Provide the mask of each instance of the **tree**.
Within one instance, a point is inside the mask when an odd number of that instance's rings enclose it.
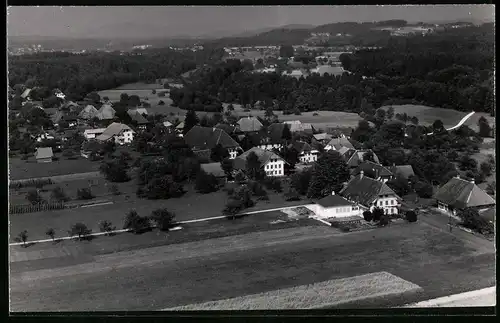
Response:
[[[124,220],[124,224],[123,229],[128,229],[134,233],[139,234],[144,232],[150,228],[150,225],[149,220],[147,217],[143,217],[139,216],[136,210],[130,210],[126,215],[125,219]]]
[[[85,224],[79,222],[71,226],[70,230],[68,232],[70,236],[78,236],[78,240],[82,240],[82,238],[86,238],[91,234],[92,230],[88,228]]]
[[[178,197],[182,196],[185,192],[183,188],[182,184],[174,182],[172,176],[167,175],[163,175],[165,176],[156,177],[149,181],[144,188],[140,195],[141,197],[145,197],[148,199],[166,199]]]
[[[285,201],[298,201],[300,200],[300,196],[298,192],[293,187],[289,187],[285,193],[284,195]]]
[[[104,175],[106,179],[112,182],[126,182],[130,180],[130,176],[128,174],[129,165],[123,157],[119,159],[110,161],[104,161],[100,166],[100,172]]]
[[[363,212],[363,216],[366,221],[369,222],[373,220],[373,217],[372,212],[371,212],[368,210]]]
[[[189,110],[186,112],[186,116],[184,122],[183,134],[185,134],[192,128],[199,123],[199,120],[194,110]]]
[[[105,232],[107,236],[112,234],[112,231],[116,231],[116,227],[111,225],[113,224],[109,221],[107,220],[103,220],[99,222],[99,226],[100,232]]]
[[[492,172],[492,165],[486,161],[485,161],[480,164],[480,170],[484,175],[486,177],[490,176]]]
[[[220,162],[221,166],[222,169],[227,177],[228,180],[232,180],[233,176],[232,177],[233,167],[233,161],[227,157]]]
[[[468,228],[478,232],[483,234],[483,232],[488,233],[493,231],[493,225],[486,220],[480,216],[477,210],[473,208],[466,208],[466,209],[459,211],[458,214],[462,221],[462,225]]]
[[[207,174],[205,171],[201,170],[197,174],[195,186],[196,191],[202,194],[206,194],[211,193],[217,191],[219,187],[217,178],[212,174]]]
[[[60,186],[58,186],[54,188],[51,193],[51,199],[52,199],[58,202],[65,202],[69,201],[69,198],[64,191]]]
[[[55,237],[55,230],[52,228],[48,228],[45,233],[48,236],[54,241]]]
[[[169,230],[172,226],[174,222],[175,217],[174,213],[169,211],[165,208],[161,208],[153,211],[150,217],[150,218],[156,225],[160,230],[165,231]]]
[[[224,147],[220,144],[218,144],[213,148],[211,150],[211,154],[210,158],[211,158],[213,162],[220,162],[225,159],[230,157],[230,155],[227,149],[223,148]]]
[[[29,190],[26,195],[26,199],[33,205],[35,205],[43,203],[44,201],[38,190]]]
[[[389,224],[390,223],[390,219],[389,215],[385,214],[382,214],[379,221],[378,221],[380,226],[385,226]]]
[[[373,221],[378,222],[380,221],[382,217],[385,213],[383,209],[384,208],[376,207],[372,210],[373,220]]]
[[[246,174],[250,179],[257,180],[263,179],[265,176],[265,172],[262,168],[262,165],[259,159],[259,158],[255,152],[252,152],[247,156],[246,161],[246,166],[245,170]]]
[[[86,98],[93,102],[94,103],[98,103],[102,100],[101,99],[100,95],[96,92],[94,92],[96,91],[89,93]]]
[[[409,222],[416,222],[417,220],[417,215],[415,211],[414,211],[411,210],[406,212],[406,220]]]
[[[484,116],[481,116],[479,120],[478,121],[479,131],[479,135],[482,137],[491,137],[492,131],[490,130],[492,130],[487,120]]]
[[[224,209],[223,210],[223,214],[228,216],[230,218],[234,219],[239,212],[243,209],[244,209],[244,203],[242,200],[238,199],[230,198],[226,204]]]
[[[387,184],[397,195],[402,196],[406,195],[408,194],[410,190],[410,186],[407,179],[401,176],[395,176],[397,177],[387,182]]]
[[[121,193],[117,185],[116,184],[112,184],[109,188],[110,193],[114,195],[120,195]]]
[[[349,180],[350,175],[348,167],[345,161],[337,151],[325,153],[318,158],[312,169],[312,174],[310,184],[308,189],[307,196],[313,198],[320,198],[329,195],[334,191],[337,192],[341,190],[343,186],[343,184]]]
[[[461,157],[459,162],[460,166],[460,168],[462,171],[473,170],[477,170],[477,161],[469,156],[467,155],[465,155]]]
[[[77,198],[81,200],[86,200],[93,199],[94,197],[90,188],[83,188],[77,190]]]
[[[311,169],[307,169],[300,172],[298,172],[294,173],[291,177],[291,186],[295,189],[296,189],[298,193],[302,195],[306,195],[309,187],[312,176],[312,172]]]
[[[284,142],[285,146],[286,146],[288,141],[292,139],[292,134],[290,130],[290,126],[288,124],[284,124],[286,125],[284,126],[281,138]]]
[[[280,57],[289,58],[294,56],[294,48],[290,45],[281,45],[280,48],[279,53]]]
[[[435,120],[433,124],[432,123],[432,128],[434,133],[439,133],[443,131],[444,131],[444,125],[442,121],[440,120]]]
[[[227,110],[230,111],[234,111],[235,110],[233,104],[232,103],[228,105]]]
[[[492,182],[487,184],[486,191],[487,194],[492,195],[494,196],[496,192],[496,182],[494,181]]]
[[[417,195],[421,198],[431,198],[433,193],[433,188],[431,184],[423,181],[418,181],[414,186],[415,191]]]
[[[23,231],[19,233],[17,239],[15,239],[23,243],[23,246],[26,247],[26,243],[28,239],[28,234],[27,230],[23,230]]]
[[[394,109],[392,106],[388,108],[387,113],[387,115],[386,113],[388,119],[391,120],[392,120],[392,119],[394,116]],[[404,121],[406,121],[405,119]]]
[[[412,116],[410,119],[410,122],[414,124],[414,125],[418,125],[419,124],[419,120],[416,116]]]

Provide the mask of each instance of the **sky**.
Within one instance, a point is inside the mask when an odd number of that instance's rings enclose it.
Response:
[[[251,6],[152,6],[142,7],[138,6],[92,7],[54,7],[50,6],[26,7],[8,7],[7,12],[7,28],[9,36],[98,37],[148,37],[185,35],[198,36],[224,32],[224,36],[262,28],[294,24],[307,24],[318,25],[346,21],[376,21],[394,19],[402,19],[412,22],[427,22],[472,19],[479,21],[494,21],[494,9],[492,5],[421,5],[417,6]]]

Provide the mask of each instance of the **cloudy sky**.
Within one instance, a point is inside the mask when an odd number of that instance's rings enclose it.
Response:
[[[132,37],[188,35],[197,36],[222,32],[232,34],[240,33],[245,31],[290,24],[308,24],[317,25],[345,21],[376,21],[392,19],[404,19],[410,22],[424,21],[428,22],[464,19],[479,21],[493,21],[494,10],[491,5],[449,5],[433,6],[293,6],[251,7],[243,6],[237,7],[195,6],[175,7],[171,6],[161,7],[150,6],[146,7],[48,7],[9,7],[7,21],[8,35],[74,37],[88,36],[93,37],[116,37],[125,36]]]

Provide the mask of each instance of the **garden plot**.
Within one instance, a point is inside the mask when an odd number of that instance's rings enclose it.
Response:
[[[312,284],[299,286],[252,295],[197,304],[188,305],[166,309],[170,310],[230,310],[305,309],[325,308],[356,301],[376,298],[381,297],[393,296],[416,292],[422,290],[419,286],[387,272],[380,272],[347,278],[331,280]]]

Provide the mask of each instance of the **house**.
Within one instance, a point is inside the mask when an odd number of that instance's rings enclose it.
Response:
[[[293,121],[286,121],[283,123],[289,125],[289,128],[292,133],[299,132],[303,132],[308,133],[312,135],[314,133],[314,129],[311,124],[307,123],[302,123],[301,121],[297,120]]]
[[[396,167],[395,163],[393,166],[388,169],[393,173],[394,177],[396,177],[400,176],[405,179],[408,180],[411,176],[415,176],[414,170],[413,169],[411,165],[397,165]]]
[[[74,113],[61,111],[57,111],[51,118],[54,124],[58,124],[62,121],[66,121],[67,122],[69,127],[76,127],[78,124],[78,115]]]
[[[227,176],[222,168],[220,163],[216,162],[218,163],[213,163],[201,164],[200,166],[201,170],[202,170],[208,174],[214,175],[216,177],[220,184],[224,184],[227,180]]]
[[[451,214],[456,215],[457,212],[466,208],[475,208],[479,210],[486,209],[496,205],[496,201],[490,196],[475,184],[474,180],[466,180],[458,176],[450,179],[447,183],[440,187],[434,195],[434,199],[436,199],[438,209]]]
[[[51,140],[55,139],[54,135],[46,131],[42,131],[36,135],[32,136],[30,136],[38,142],[40,142],[44,140]]]
[[[223,123],[218,123],[215,127],[223,130],[230,135],[235,135],[239,134],[243,135],[238,126],[231,125]]]
[[[252,132],[258,132],[263,126],[261,122],[255,117],[243,117],[237,122],[239,127],[240,131],[245,133]]]
[[[325,133],[321,133],[317,134],[314,134],[312,140],[317,142],[323,145],[325,145],[329,142],[330,142],[332,138],[333,138],[331,134]]]
[[[351,179],[339,193],[342,196],[351,201],[359,204],[362,208],[372,210],[376,207],[382,208],[386,214],[398,214],[401,203],[401,198],[390,188],[383,182],[363,175],[365,174],[361,170],[360,174]]]
[[[173,125],[172,123],[168,121],[164,121],[163,124],[164,127],[169,128],[173,126]]]
[[[36,149],[35,155],[36,161],[39,163],[43,163],[52,162],[53,154],[52,148],[50,147],[40,147]]]
[[[30,98],[31,89],[30,88],[26,88],[28,89],[25,89],[21,95],[21,98],[25,100],[29,100]]]
[[[95,139],[96,137],[101,135],[107,129],[105,128],[98,128],[96,129],[86,129],[83,134],[86,140]]]
[[[285,127],[290,127],[286,124],[282,123],[274,123],[269,126],[267,130],[267,134],[258,136],[258,143],[257,147],[267,150],[277,149],[278,150],[283,150],[283,134]]]
[[[238,170],[246,170],[246,158],[253,152],[257,155],[261,164],[265,171],[267,176],[284,176],[284,164],[286,163],[284,159],[272,151],[263,149],[258,147],[255,147],[249,150],[248,150],[234,159],[233,169]]]
[[[149,122],[146,118],[135,109],[131,109],[133,110],[128,110],[127,113],[130,117],[132,121],[136,123],[138,128],[142,130],[145,130],[147,125]]]
[[[365,176],[371,177],[371,178],[382,181],[385,183],[390,180],[394,178],[394,174],[390,170],[383,166],[379,164],[375,163],[371,161],[364,161],[353,171],[352,175],[355,176],[359,175],[363,171]]]
[[[96,137],[96,141],[97,140],[102,142],[110,140],[114,140],[118,144],[122,145],[131,143],[133,140],[135,132],[128,126],[124,124],[114,122],[110,124],[102,134]]]
[[[61,100],[65,100],[66,96],[61,90],[57,89],[54,90],[54,95],[58,98],[63,99]]]
[[[96,140],[92,139],[88,141],[87,141],[82,144],[81,151],[81,156],[85,158],[90,158],[90,157],[93,152],[99,156],[103,146],[101,142],[100,142]]]
[[[354,145],[352,144],[350,140],[345,137],[337,137],[339,138],[334,138],[329,141],[324,148],[325,151],[335,150],[339,150],[342,147],[350,148],[351,149],[355,149]]]
[[[180,137],[183,137],[184,121],[180,122],[175,128],[175,129]]]
[[[148,113],[148,112],[146,108],[136,107],[138,108],[134,108],[127,111],[131,111],[139,113],[141,115],[146,115],[147,117]]]
[[[350,168],[355,168],[359,166],[364,160],[365,162],[365,154],[367,153],[372,154],[373,158],[373,160],[376,164],[380,164],[380,161],[377,155],[370,150],[360,150],[350,149],[343,147],[338,151],[342,156]]]
[[[340,66],[321,65],[321,66],[316,67],[318,68],[311,69],[311,73],[317,73],[321,76],[323,76],[325,74],[329,75],[333,75],[338,76],[336,75],[341,75],[346,71]]]
[[[99,111],[92,105],[87,105],[79,114],[79,118],[86,120],[90,120],[94,118],[98,118],[99,114]]]
[[[240,145],[223,130],[218,128],[203,127],[199,126],[195,126],[187,132],[184,136],[184,140],[190,147],[193,151],[202,150],[212,149],[219,145],[228,150],[230,157],[230,159],[234,159],[241,150]]]
[[[114,119],[116,112],[112,107],[112,106],[108,104],[105,104],[101,106],[101,107],[98,111],[97,118],[98,116],[99,120],[110,120]]]
[[[298,152],[298,158],[301,163],[309,163],[316,162],[318,157],[319,151],[311,147],[308,143],[300,141],[295,141],[287,147],[290,149],[293,149]]]
[[[343,218],[357,216],[362,217],[362,209],[354,202],[350,201],[343,197],[332,192],[332,194],[323,198],[316,202],[313,206],[315,214],[320,218],[324,219]]]

